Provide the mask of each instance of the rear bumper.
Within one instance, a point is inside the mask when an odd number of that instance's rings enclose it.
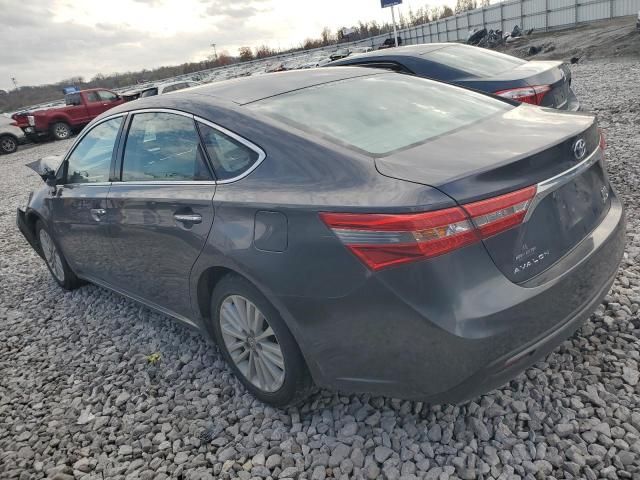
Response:
[[[567,102],[563,108],[564,110],[571,111],[576,112],[574,111],[579,111],[581,110],[581,106],[579,101],[573,90],[574,89],[569,88],[569,95],[567,99]]]
[[[285,317],[295,325],[293,329],[307,359],[315,380],[319,385],[351,392],[357,391],[436,403],[461,401],[498,387],[549,352],[574,332],[599,304],[613,282],[624,250],[625,234],[624,210],[615,196],[608,214],[595,230],[553,267],[559,274],[517,285],[506,279],[489,258],[481,245],[472,245],[452,254],[406,266],[385,270],[369,276],[362,286],[340,298],[279,297],[278,301],[286,308]]]

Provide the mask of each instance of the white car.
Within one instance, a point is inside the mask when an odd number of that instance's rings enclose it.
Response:
[[[200,82],[190,81],[173,81],[175,82],[170,82],[154,85],[140,92],[140,98],[164,94],[176,91],[195,86],[200,85]]]
[[[25,142],[25,136],[23,130],[13,124],[16,123],[10,118],[0,114],[0,154],[8,154],[13,153],[18,149],[18,145]]]

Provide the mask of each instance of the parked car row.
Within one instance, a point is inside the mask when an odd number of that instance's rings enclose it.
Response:
[[[114,290],[209,334],[240,381],[260,400],[280,407],[303,399],[313,385],[432,402],[458,402],[498,387],[556,347],[579,327],[607,294],[622,258],[626,233],[623,207],[608,179],[604,162],[605,143],[594,116],[578,111],[569,71],[558,62],[527,62],[470,47],[446,44],[392,49],[345,57],[327,67],[221,81],[166,95],[117,104],[90,122],[64,156],[32,163],[45,182],[17,212],[17,225],[63,289],[75,289],[87,281]]]
[[[0,150],[4,153],[11,153],[15,151],[21,139],[37,142],[43,138],[50,138],[56,140],[63,140],[78,132],[90,122],[104,112],[127,101],[131,101],[140,98],[164,94],[199,85],[196,81],[181,81],[148,85],[119,94],[111,90],[98,88],[82,90],[66,94],[64,100],[64,105],[29,111],[18,112],[12,116],[13,121],[7,127],[12,129],[13,133],[0,131]],[[21,136],[15,135],[20,130]]]

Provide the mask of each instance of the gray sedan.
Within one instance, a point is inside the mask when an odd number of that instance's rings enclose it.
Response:
[[[33,163],[46,182],[17,213],[17,224],[63,289],[73,289],[88,281],[113,290],[210,334],[239,379],[259,400],[283,406],[304,397],[313,385],[435,402],[462,401],[501,385],[570,336],[597,306],[613,282],[624,247],[625,231],[623,209],[609,183],[603,161],[604,142],[592,115],[560,112],[504,100],[443,83],[366,68],[335,67],[242,78],[124,104],[105,113],[83,130],[65,157]]]

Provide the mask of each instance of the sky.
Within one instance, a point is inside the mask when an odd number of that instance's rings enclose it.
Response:
[[[325,0],[313,2],[306,0],[99,0],[0,0],[0,89],[13,90],[12,76],[20,86],[48,84],[79,75],[89,79],[99,73],[108,74],[204,60],[212,53],[211,43],[216,43],[217,52],[227,51],[235,56],[239,47],[266,44],[273,48],[287,48],[297,45],[307,37],[318,37],[325,25],[335,32],[338,28],[351,26],[360,21],[390,21],[391,9],[380,9],[380,0]],[[424,6],[454,5],[456,0],[405,0],[399,8],[404,11]]]

